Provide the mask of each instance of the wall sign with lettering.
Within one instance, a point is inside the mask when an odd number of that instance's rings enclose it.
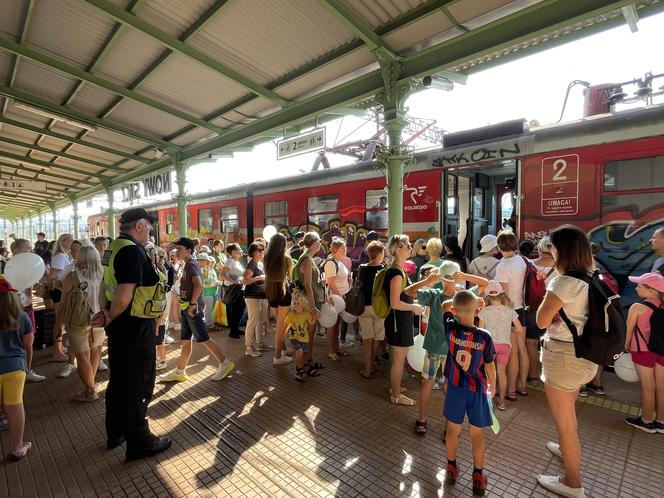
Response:
[[[575,154],[556,156],[542,159],[542,177],[541,188],[542,192],[541,211],[542,216],[565,216],[578,214],[579,186],[579,156]]]

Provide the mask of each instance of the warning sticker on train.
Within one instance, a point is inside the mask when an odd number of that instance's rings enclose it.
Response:
[[[551,157],[542,159],[542,180],[541,187],[542,193],[541,212],[542,216],[560,216],[577,214],[578,210],[579,184],[579,156],[575,154]]]
[[[319,150],[323,149],[326,145],[326,129],[323,127],[307,133],[294,137],[282,140],[277,142],[277,158],[278,160],[308,152]]]

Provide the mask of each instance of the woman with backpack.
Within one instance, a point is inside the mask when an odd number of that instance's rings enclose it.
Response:
[[[492,281],[495,277],[496,269],[500,261],[494,256],[497,252],[497,237],[492,234],[487,234],[480,239],[479,244],[479,256],[473,260],[468,267],[468,273],[485,278]]]
[[[590,361],[576,357],[573,335],[565,321],[558,318],[561,310],[581,336],[589,314],[589,285],[586,281],[565,274],[570,271],[590,276],[595,269],[590,245],[585,233],[576,227],[565,225],[551,232],[551,254],[554,258],[556,275],[548,283],[544,299],[537,312],[537,326],[546,329],[541,353],[542,377],[546,398],[557,429],[559,443],[548,442],[547,447],[552,453],[562,458],[565,471],[564,476],[537,475],[537,481],[545,488],[562,496],[585,497],[580,476],[581,450],[577,429],[577,419],[575,405],[580,389],[595,376],[598,366]]]
[[[95,390],[94,380],[100,360],[100,349],[104,340],[104,328],[89,327],[89,318],[101,310],[100,295],[100,289],[103,277],[103,271],[98,251],[91,245],[87,245],[81,248],[73,270],[65,277],[62,287],[62,304],[57,323],[58,328],[64,326],[68,335],[70,352],[74,353],[77,361],[77,371],[84,388],[71,399],[81,402],[91,402],[98,399],[98,395]]]
[[[654,334],[664,335],[663,323],[664,317],[664,276],[655,271],[636,277],[629,276],[630,281],[636,284],[636,292],[643,301],[635,303],[630,307],[627,318],[627,335],[625,343],[625,350],[630,352],[640,382],[641,398],[641,416],[626,418],[626,423],[647,433],[664,433],[664,354],[660,351],[652,351],[658,346],[651,339]],[[659,342],[664,344],[664,336]]]
[[[48,289],[49,295],[52,300],[57,317],[60,306],[62,291],[62,284],[67,268],[72,262],[70,255],[70,249],[74,240],[72,234],[61,234],[57,240],[50,261],[50,269],[47,275]],[[63,332],[61,328],[56,327],[53,329],[54,351],[54,361],[67,361],[68,357],[64,354],[63,341]],[[70,357],[69,362],[61,374],[66,373],[65,378],[69,375],[77,368]]]
[[[330,255],[324,265],[324,273],[330,294],[340,296],[342,299],[350,289],[350,273],[343,261],[346,255],[346,242],[341,238],[334,237],[330,245]],[[326,336],[328,344],[328,358],[334,361],[339,361],[340,357],[349,355],[346,351],[341,351],[339,340],[339,332],[341,317],[338,315],[335,325],[326,329]]]
[[[285,355],[285,333],[286,329],[285,320],[290,309],[292,292],[288,280],[291,272],[292,264],[292,259],[287,253],[287,239],[283,234],[277,233],[270,239],[264,259],[266,293],[269,306],[276,310],[275,349],[273,364],[278,365],[292,362],[292,357]]]
[[[315,232],[307,232],[302,239],[302,247],[304,252],[301,254],[292,271],[292,280],[295,286],[301,289],[308,302],[308,307],[314,320],[317,321],[320,315],[320,309],[324,300],[325,290],[321,277],[320,271],[318,267],[314,262],[313,258],[319,254],[321,247],[320,236]],[[314,334],[309,334],[309,338],[308,351],[305,356],[305,364],[307,375],[324,367],[320,364],[313,361],[313,356]]]

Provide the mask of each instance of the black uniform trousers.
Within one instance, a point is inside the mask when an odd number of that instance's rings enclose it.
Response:
[[[106,417],[105,422],[108,441],[112,441],[124,436],[128,445],[141,444],[150,434],[146,413],[154,391],[156,359],[155,346],[155,320],[121,316],[112,322],[106,329],[108,339],[109,381],[106,393]]]

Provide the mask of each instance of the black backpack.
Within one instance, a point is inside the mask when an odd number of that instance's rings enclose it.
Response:
[[[652,303],[645,301],[640,302],[649,308],[653,311],[650,318],[650,337],[647,343],[648,351],[661,355],[664,355],[664,308],[659,307]],[[645,340],[637,325],[636,332],[640,337],[645,344]],[[637,337],[637,350],[641,350],[638,347],[639,341]]]
[[[626,325],[619,294],[615,294],[607,284],[599,278],[599,272],[594,272],[592,276],[579,272],[568,272],[564,274],[588,283],[588,317],[581,336],[578,335],[576,327],[561,308],[559,314],[571,332],[574,340],[576,358],[582,358],[601,366],[612,364],[615,356],[623,352],[626,333]]]

